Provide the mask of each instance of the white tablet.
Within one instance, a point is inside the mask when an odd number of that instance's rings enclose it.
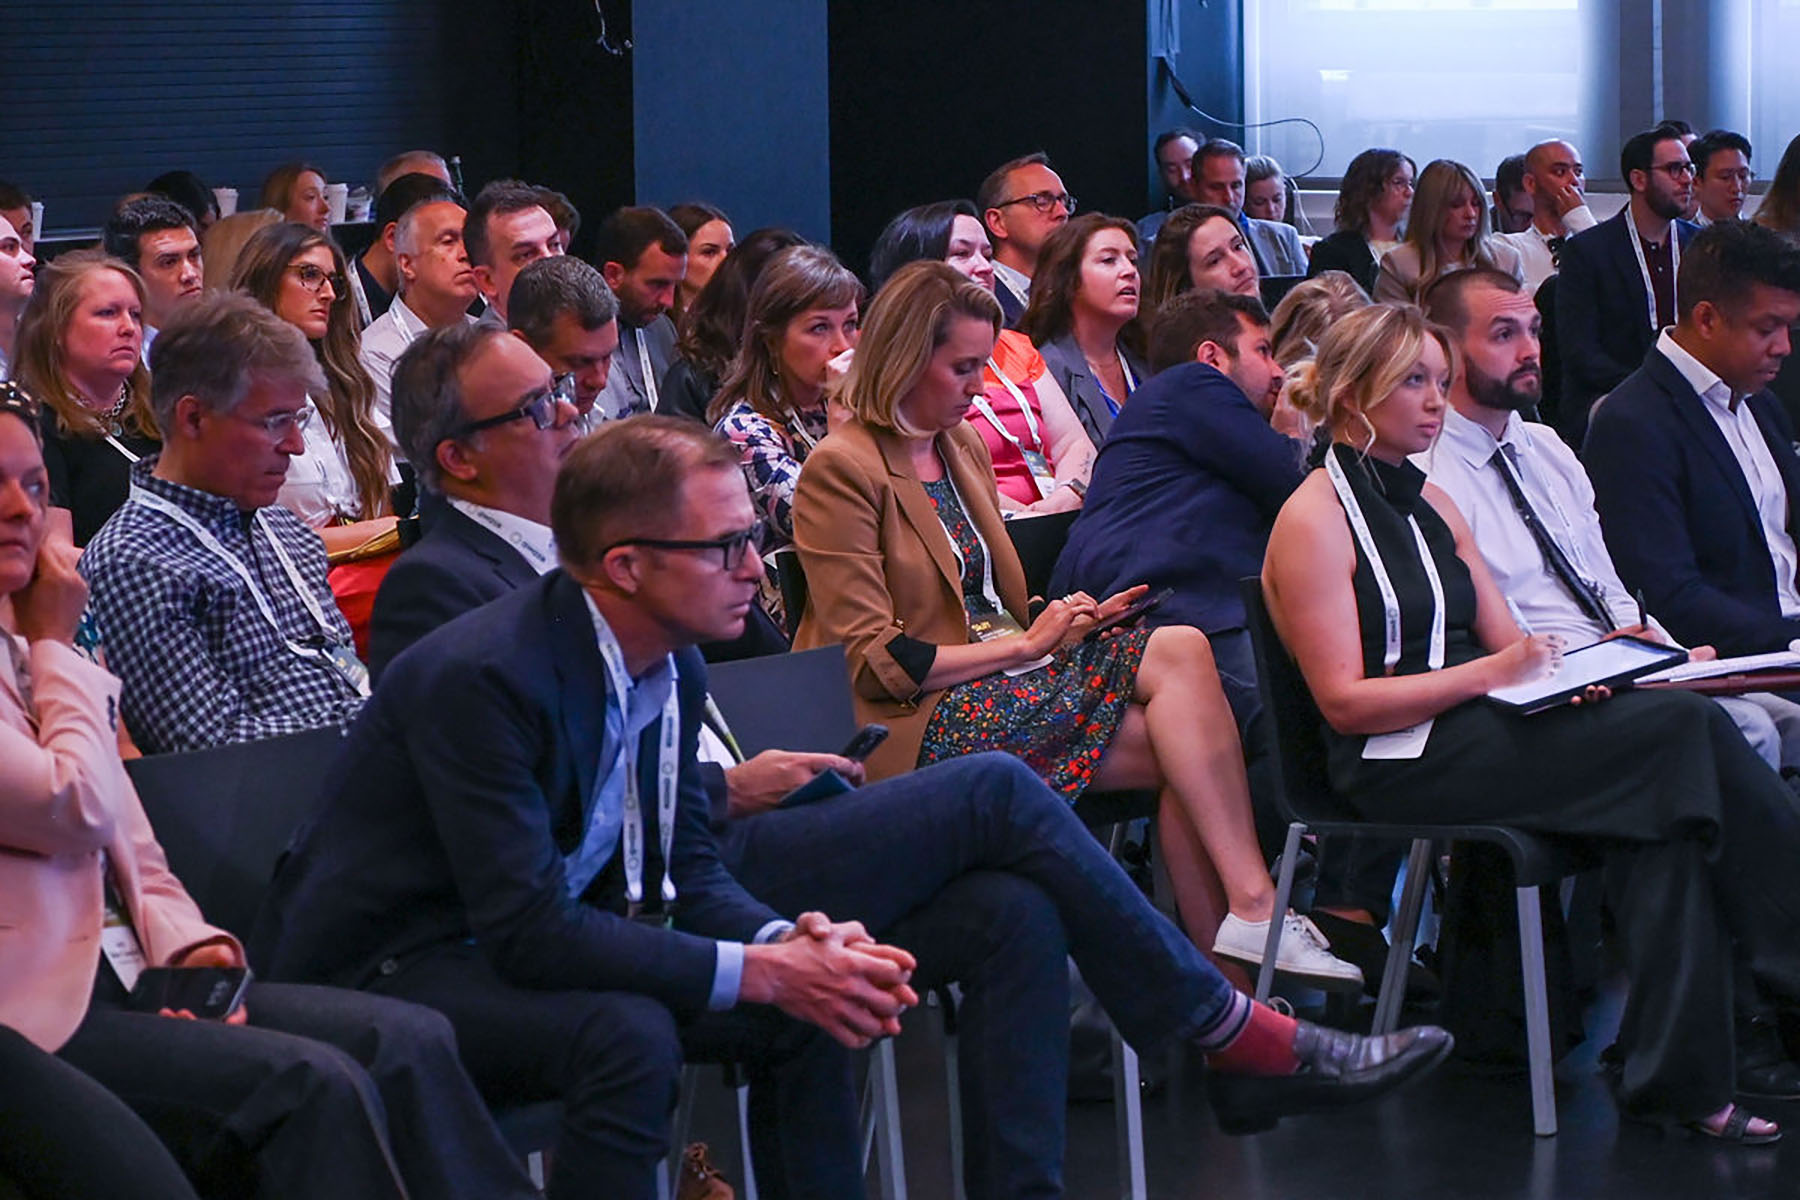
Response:
[[[1488,700],[1526,715],[1558,706],[1592,686],[1616,687],[1685,660],[1687,651],[1634,637],[1622,636],[1597,642],[1563,655],[1559,668],[1532,680],[1487,692]]]

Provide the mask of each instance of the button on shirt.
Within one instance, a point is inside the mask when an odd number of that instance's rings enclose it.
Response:
[[[1800,590],[1796,583],[1796,572],[1800,567],[1800,556],[1788,528],[1790,500],[1786,485],[1753,412],[1743,397],[1734,397],[1728,385],[1677,343],[1666,328],[1659,336],[1656,347],[1675,367],[1702,400],[1705,410],[1719,428],[1738,463],[1750,491],[1770,553],[1781,614],[1787,618],[1800,617]]]

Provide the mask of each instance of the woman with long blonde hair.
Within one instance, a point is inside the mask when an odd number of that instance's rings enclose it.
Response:
[[[1373,295],[1382,302],[1416,302],[1435,279],[1454,271],[1478,266],[1504,271],[1523,281],[1523,263],[1516,249],[1491,235],[1486,195],[1481,179],[1468,167],[1452,160],[1441,159],[1430,162],[1418,175],[1404,241],[1381,257]]]

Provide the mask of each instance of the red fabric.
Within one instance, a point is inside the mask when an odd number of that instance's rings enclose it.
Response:
[[[396,550],[381,556],[338,565],[329,569],[328,580],[338,607],[350,625],[357,654],[366,662],[368,655],[369,629],[375,597],[382,581],[400,552]]]
[[[980,432],[992,460],[999,493],[1022,505],[1029,505],[1042,498],[1019,448],[997,431],[982,413],[972,410],[966,419]],[[1039,403],[1033,381],[1043,376],[1047,365],[1028,338],[1016,331],[1004,330],[995,344],[993,360],[1027,399],[1038,422],[1040,438],[1047,438]],[[985,369],[984,398],[1004,425],[1023,445],[1031,446],[1030,431],[1016,399],[989,367]]]
[[[1289,1075],[1298,1070],[1299,1062],[1293,1051],[1297,1022],[1262,1004],[1253,1004],[1249,1020],[1238,1036],[1222,1049],[1207,1055],[1208,1065],[1225,1073],[1256,1075]]]

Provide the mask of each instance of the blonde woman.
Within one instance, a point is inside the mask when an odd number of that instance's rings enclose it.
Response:
[[[1516,249],[1490,234],[1486,195],[1481,181],[1469,167],[1455,161],[1440,159],[1429,163],[1418,175],[1404,241],[1381,257],[1373,294],[1376,300],[1387,302],[1415,302],[1436,278],[1454,271],[1479,266],[1503,271],[1523,281],[1523,263]]]

